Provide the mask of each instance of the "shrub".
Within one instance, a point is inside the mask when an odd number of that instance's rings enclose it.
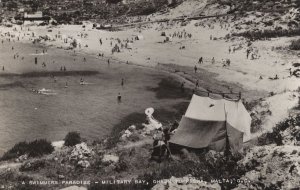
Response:
[[[14,147],[9,150],[10,151],[5,152],[1,159],[2,160],[8,160],[14,158],[16,158],[20,156],[25,154],[27,152],[28,144],[27,142],[22,142],[15,144]]]
[[[65,141],[64,144],[66,146],[73,146],[77,144],[81,143],[81,138],[79,133],[77,132],[69,132],[66,136],[64,140]]]
[[[45,154],[49,154],[53,152],[54,150],[54,148],[51,143],[44,139],[40,139],[29,143],[28,146],[28,156],[33,157],[41,156]]]
[[[41,156],[45,154],[49,154],[53,152],[54,151],[54,147],[51,144],[51,143],[44,139],[40,139],[28,143],[26,142],[22,142],[18,143],[11,149],[5,153],[4,154],[1,159],[2,160],[7,160],[19,157],[20,156],[26,154],[28,154],[29,157],[34,157]]]
[[[128,164],[125,162],[127,161],[121,160],[116,164],[116,166],[115,170],[118,172],[126,171],[128,168]]]
[[[41,169],[39,168],[44,168],[46,164],[46,161],[44,160],[36,160],[32,162],[25,162],[20,168],[21,173],[23,171],[35,171]]]
[[[296,40],[294,40],[291,42],[290,49],[293,50],[300,50],[300,39]]]
[[[262,120],[259,118],[255,116],[250,117],[252,118],[252,120],[250,128],[251,133],[255,133],[261,130],[262,130]]]

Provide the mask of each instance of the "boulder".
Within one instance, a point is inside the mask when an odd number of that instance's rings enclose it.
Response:
[[[128,130],[132,131],[136,130],[136,126],[134,125],[132,125],[128,127]]]
[[[107,163],[115,163],[119,162],[119,157],[115,155],[107,154],[105,154],[102,159],[102,162]]]
[[[64,141],[55,141],[51,143],[52,145],[55,149],[56,150],[57,150],[61,149],[64,145]]]
[[[90,164],[87,160],[81,160],[77,163],[78,165],[79,166],[83,168],[87,168],[91,165]]]
[[[14,161],[18,162],[22,162],[27,160],[28,159],[28,155],[26,154],[20,156]]]
[[[83,143],[75,145],[75,148],[73,149],[69,158],[71,160],[82,160],[87,158],[91,156],[93,152],[92,151],[86,144],[86,143],[83,142]]]

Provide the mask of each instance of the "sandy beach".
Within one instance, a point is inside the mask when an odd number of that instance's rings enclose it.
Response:
[[[139,28],[124,28],[120,31],[113,32],[93,29],[90,22],[83,23],[85,27],[78,25],[44,26],[15,26],[11,28],[1,27],[2,43],[1,47],[2,59],[0,65],[6,68],[0,75],[36,72],[59,72],[65,67],[67,71],[96,71],[95,76],[83,77],[92,85],[81,86],[77,84],[82,75],[76,76],[57,77],[58,82],[54,83],[50,77],[35,78],[35,82],[28,78],[20,85],[28,89],[35,88],[48,88],[63,96],[59,100],[56,96],[46,97],[40,96],[30,103],[31,107],[24,107],[20,113],[27,109],[31,110],[29,115],[35,119],[26,119],[35,121],[39,118],[48,118],[46,123],[53,123],[59,130],[64,129],[60,135],[51,135],[56,130],[50,129],[42,133],[49,134],[51,140],[60,140],[70,128],[74,130],[93,128],[90,130],[83,130],[83,136],[95,138],[106,136],[110,130],[101,130],[101,133],[95,133],[99,115],[98,110],[109,109],[100,114],[105,118],[109,117],[113,122],[101,122],[104,128],[108,129],[117,123],[117,120],[132,112],[141,112],[149,106],[161,108],[175,104],[171,101],[159,103],[151,93],[143,90],[142,97],[140,89],[155,85],[163,78],[171,74],[181,82],[186,81],[186,87],[194,88],[196,80],[200,80],[200,90],[222,93],[242,92],[242,98],[249,102],[263,97],[269,108],[274,115],[268,116],[265,120],[264,130],[271,130],[273,125],[289,115],[289,109],[294,107],[297,102],[297,96],[293,93],[298,87],[298,79],[294,77],[289,77],[289,69],[292,63],[299,60],[296,55],[287,56],[280,52],[273,51],[272,48],[277,44],[284,45],[292,38],[275,39],[268,41],[253,42],[252,46],[257,49],[261,57],[255,60],[247,59],[246,54],[246,42],[243,38],[229,41],[223,38],[228,33],[228,29],[216,28],[220,26],[216,22],[214,29],[206,27],[196,27],[196,21],[192,21],[188,25],[183,27],[175,22],[146,24]],[[65,102],[63,107],[56,106],[51,117],[47,114],[40,116],[31,112],[43,113],[38,105],[34,105],[34,102],[38,103],[41,99],[55,99],[50,101],[52,105],[43,105],[50,108]],[[113,110],[116,106],[115,96],[120,90],[124,96],[124,104],[128,108]],[[58,118],[68,118],[68,111],[64,106],[73,105],[72,111],[77,110],[76,118],[81,122],[75,123],[73,118],[64,120]],[[169,41],[165,42],[166,37],[161,35],[163,31],[168,36],[178,33],[183,33],[187,31],[192,36],[184,38],[170,37]],[[8,123],[15,119],[8,117],[10,111],[4,111],[3,119]],[[8,140],[13,138],[9,137],[3,142],[8,147],[19,140]],[[22,139],[44,137],[40,134],[32,135],[28,134]],[[126,89],[121,89],[119,85],[123,77],[126,81]],[[225,59],[231,59],[230,67],[222,67]],[[112,52],[112,47],[124,45],[119,52]],[[31,43],[40,37],[48,39],[35,44]],[[77,47],[70,49],[70,42],[77,41]],[[24,95],[24,88],[12,88]],[[83,115],[82,108],[89,108],[89,113]],[[270,80],[269,77],[273,77],[279,74],[279,80]],[[287,101],[288,106],[282,107],[277,105]],[[271,92],[277,94],[269,100],[268,96]],[[40,131],[42,123],[37,122],[36,126]],[[228,52],[228,48],[237,48],[234,52]],[[199,57],[203,57],[203,64],[198,63]],[[119,113],[117,117],[111,115],[112,112]],[[88,120],[89,126],[82,126]],[[199,70],[194,74],[194,66]],[[8,83],[4,77],[2,84]],[[38,65],[33,63],[37,57]],[[37,96],[30,92],[28,96]],[[70,103],[75,101],[78,105],[74,105]],[[11,102],[19,102],[12,98]],[[209,36],[217,39],[212,41]],[[64,89],[66,82],[69,87]],[[13,57],[18,54],[18,59]],[[101,105],[105,101],[107,105]],[[2,95],[4,100],[7,96]],[[44,129],[48,128],[45,123]],[[145,99],[150,100],[143,103]],[[110,106],[110,102],[115,106]],[[11,107],[6,105],[7,109]]]

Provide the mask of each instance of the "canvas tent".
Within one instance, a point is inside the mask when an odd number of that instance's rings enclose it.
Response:
[[[226,147],[236,150],[240,149],[243,143],[250,140],[250,132],[251,118],[241,101],[231,101],[223,99],[213,99],[209,97],[201,97],[194,94],[185,114],[182,118],[176,133],[171,137],[170,144],[171,148],[178,147],[200,150],[204,148],[219,151],[225,151]]]

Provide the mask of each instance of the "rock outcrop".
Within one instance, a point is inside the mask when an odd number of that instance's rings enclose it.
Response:
[[[246,179],[251,181],[251,188],[258,189],[263,189],[267,188],[276,189],[291,189],[300,187],[300,148],[299,146],[283,145],[284,146],[269,145],[264,146],[257,146],[250,149],[245,158],[241,160],[239,164],[240,164],[247,168],[248,171],[242,179]],[[236,189],[246,188],[244,185],[240,184]]]

